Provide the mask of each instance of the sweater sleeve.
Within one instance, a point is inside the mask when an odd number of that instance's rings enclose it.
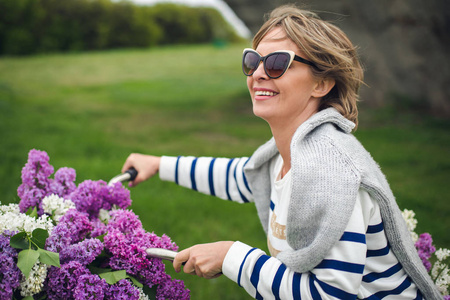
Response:
[[[235,242],[227,254],[223,264],[223,274],[244,288],[250,295],[256,299],[352,299],[356,298],[362,280],[367,251],[365,233],[370,212],[364,212],[360,201],[357,201],[349,223],[342,237],[322,262],[308,273],[297,273],[287,267],[276,258],[266,255],[262,250],[254,248],[240,242]]]
[[[222,199],[235,201],[242,203],[253,201],[253,197],[245,175],[243,169],[248,160],[248,157],[230,159],[226,158],[198,157],[186,156],[172,157],[164,156],[161,158],[159,174],[161,180],[171,181],[181,186],[195,190],[208,195],[216,196]]]

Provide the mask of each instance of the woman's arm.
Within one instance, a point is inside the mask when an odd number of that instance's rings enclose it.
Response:
[[[255,248],[240,242],[223,242],[198,245],[182,251],[178,254],[173,265],[178,272],[181,268],[182,262],[186,262],[183,270],[188,273],[212,279],[222,273],[242,287],[255,299],[327,299],[331,298],[346,299],[355,299],[359,291],[363,275],[366,259],[367,248],[365,236],[369,214],[361,206],[358,200],[349,223],[342,237],[334,246],[327,257],[317,266],[309,272],[303,273],[298,273],[284,265],[279,259],[267,255],[261,249]]]
[[[253,201],[253,197],[245,175],[243,169],[248,159],[247,157],[230,159],[228,158],[222,158],[182,156],[174,157],[162,156],[159,173],[161,180],[172,181],[182,186],[210,195],[216,196],[223,199],[230,200],[242,203]]]

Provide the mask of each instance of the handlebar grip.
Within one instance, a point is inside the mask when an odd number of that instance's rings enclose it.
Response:
[[[138,173],[136,169],[133,167],[132,167],[126,171],[124,172],[127,173],[128,173],[130,177],[128,180],[131,181],[133,181],[136,177]]]

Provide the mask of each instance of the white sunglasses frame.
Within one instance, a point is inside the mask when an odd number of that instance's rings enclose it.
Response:
[[[244,75],[248,76],[252,76],[253,74],[259,66],[259,65],[262,61],[264,69],[264,70],[267,76],[272,79],[276,79],[281,77],[287,71],[291,64],[294,60],[311,66],[316,68],[316,65],[312,62],[301,57],[295,54],[295,52],[290,50],[278,50],[270,53],[265,56],[261,56],[257,51],[251,48],[246,48],[243,50],[242,67],[242,68]],[[271,55],[275,54],[277,53],[286,53],[290,56],[290,60],[283,72],[278,76],[272,76],[268,74],[266,67],[266,58]],[[244,67],[244,63],[245,57],[247,52],[251,52],[256,54],[259,56],[259,60],[258,65],[254,70],[254,71],[249,73],[249,74],[246,73]]]

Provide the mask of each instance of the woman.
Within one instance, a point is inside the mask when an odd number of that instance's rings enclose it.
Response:
[[[314,14],[289,6],[282,6],[274,11],[253,39],[253,49],[244,49],[243,68],[252,100],[254,114],[268,122],[274,137],[261,147],[249,158],[230,159],[201,157],[157,157],[139,154],[130,155],[124,165],[123,171],[135,166],[139,173],[132,185],[136,185],[159,172],[160,178],[209,194],[239,202],[254,202],[268,238],[269,257],[263,251],[240,242],[227,241],[193,246],[180,252],[172,263],[177,272],[184,262],[184,272],[212,279],[223,274],[243,287],[255,299],[276,299],[365,298],[376,299],[394,295],[399,299],[436,299],[440,297],[418,257],[392,193],[378,166],[351,133],[357,123],[357,107],[358,90],[362,80],[362,71],[354,46],[340,29],[318,18]]]

